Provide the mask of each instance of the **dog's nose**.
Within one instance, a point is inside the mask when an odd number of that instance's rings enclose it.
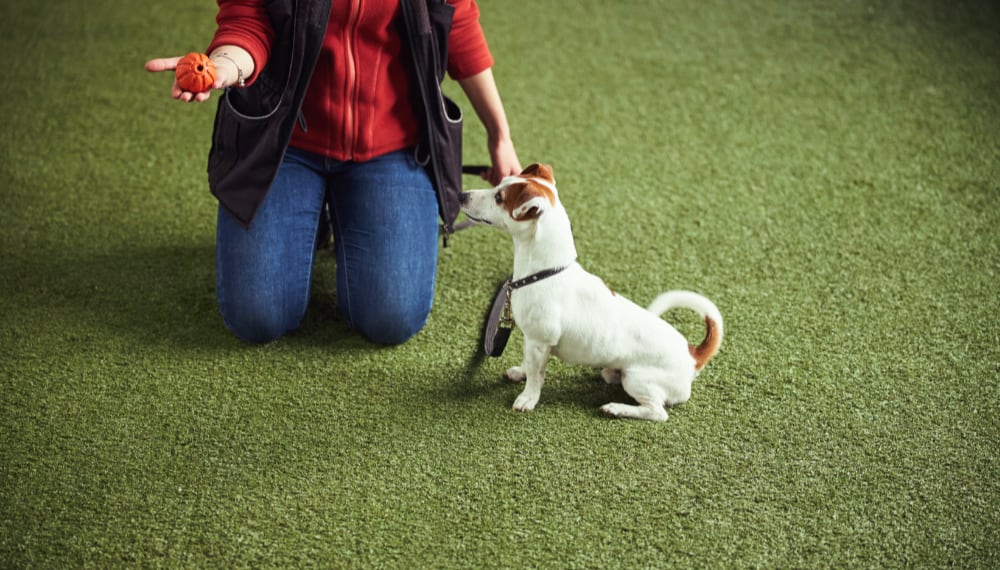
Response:
[[[459,202],[462,206],[463,205],[467,204],[468,200],[468,193],[464,192],[461,192],[459,196]]]

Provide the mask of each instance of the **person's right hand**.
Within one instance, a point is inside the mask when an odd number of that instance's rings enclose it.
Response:
[[[235,64],[222,58],[217,58],[212,60],[215,64],[217,73],[215,82],[212,87],[216,89],[223,89],[236,83],[239,74]],[[207,91],[196,93],[182,90],[174,79],[170,93],[172,98],[186,102],[204,102],[210,98],[211,92]],[[151,59],[145,63],[145,69],[150,72],[159,72],[174,71],[181,57]]]

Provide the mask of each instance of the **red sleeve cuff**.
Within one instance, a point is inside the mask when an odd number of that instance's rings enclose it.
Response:
[[[208,54],[221,45],[234,45],[245,49],[254,60],[254,75],[245,78],[247,84],[251,83],[266,64],[274,37],[274,31],[272,27],[263,2],[248,0],[217,0],[219,11],[216,18],[217,28],[214,37],[207,50]]]

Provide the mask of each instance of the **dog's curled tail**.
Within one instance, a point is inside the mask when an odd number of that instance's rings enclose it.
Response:
[[[689,345],[689,350],[696,363],[695,367],[699,372],[718,351],[723,337],[723,319],[718,309],[710,300],[699,294],[688,291],[670,291],[661,294],[652,301],[648,308],[650,312],[659,315],[676,308],[684,308],[695,311],[704,319],[707,334],[698,346]]]

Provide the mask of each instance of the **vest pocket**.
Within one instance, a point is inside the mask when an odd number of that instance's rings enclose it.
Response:
[[[282,106],[265,116],[250,116],[240,113],[225,96],[218,107],[208,163],[209,181],[212,192],[233,216],[247,225],[273,180],[287,145],[283,118],[288,109]]]

